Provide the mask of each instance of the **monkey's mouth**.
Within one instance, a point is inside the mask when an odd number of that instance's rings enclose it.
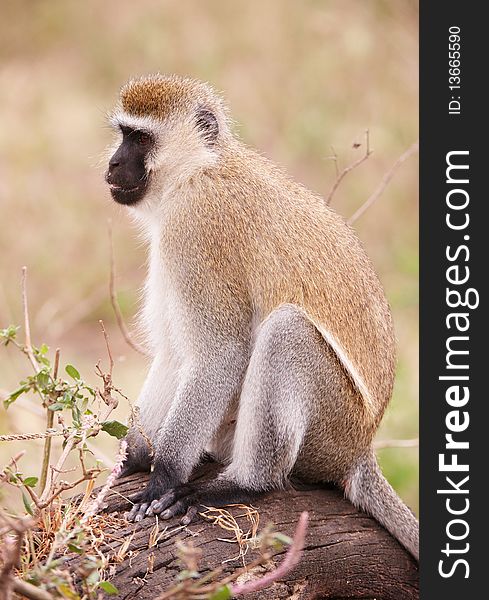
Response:
[[[109,189],[110,187],[111,192],[114,191],[124,193],[131,193],[136,191],[142,186],[129,187],[129,188],[121,186],[114,184],[109,184]]]
[[[147,180],[138,185],[127,187],[122,185],[118,185],[114,183],[109,183],[109,187],[112,197],[117,203],[127,205],[132,205],[137,203],[144,197],[147,186]]]

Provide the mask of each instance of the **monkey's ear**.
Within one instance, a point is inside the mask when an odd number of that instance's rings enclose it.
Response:
[[[219,124],[213,112],[205,108],[201,108],[197,111],[196,118],[196,123],[197,129],[201,132],[206,143],[211,146],[216,142],[219,131]]]

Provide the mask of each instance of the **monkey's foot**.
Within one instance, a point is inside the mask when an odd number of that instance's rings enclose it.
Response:
[[[205,510],[207,506],[217,507],[237,503],[247,503],[259,496],[259,492],[246,489],[233,482],[219,479],[205,484],[189,484],[180,486],[170,490],[158,499],[152,501],[149,505],[146,503],[135,505],[126,518],[131,521],[139,521],[145,516],[159,515],[163,519],[169,519],[179,514],[185,514],[180,521],[182,525],[189,525],[196,517],[199,511]]]

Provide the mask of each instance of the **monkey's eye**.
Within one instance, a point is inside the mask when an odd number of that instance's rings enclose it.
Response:
[[[143,132],[139,132],[138,137],[138,144],[145,147],[149,145],[151,142],[151,136],[147,133]]]

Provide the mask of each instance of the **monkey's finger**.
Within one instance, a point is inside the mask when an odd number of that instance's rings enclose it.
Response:
[[[185,512],[188,506],[188,502],[184,500],[179,500],[161,513],[159,518],[166,520],[171,518],[178,514]]]
[[[146,516],[152,516],[156,513],[153,512],[153,508],[158,502],[158,500],[156,499],[152,501],[150,505],[146,511]]]
[[[134,519],[139,509],[139,504],[135,503],[132,508],[125,516],[126,520],[131,522],[135,520]]]
[[[142,504],[136,503],[133,507],[130,512],[126,514],[126,519],[130,522],[137,522],[141,520],[144,516],[144,514],[148,505],[147,503]],[[144,511],[142,512],[143,507],[144,507]]]
[[[151,505],[150,509],[152,514],[158,514],[173,504],[176,498],[175,491],[171,490],[165,494],[158,500],[154,501]]]
[[[148,503],[142,503],[139,507],[137,513],[134,518],[134,522],[140,522],[144,517],[146,513],[146,511],[148,507]]]
[[[180,523],[185,526],[189,525],[195,518],[198,512],[199,508],[197,505],[191,505],[187,510],[185,515],[181,519]]]

